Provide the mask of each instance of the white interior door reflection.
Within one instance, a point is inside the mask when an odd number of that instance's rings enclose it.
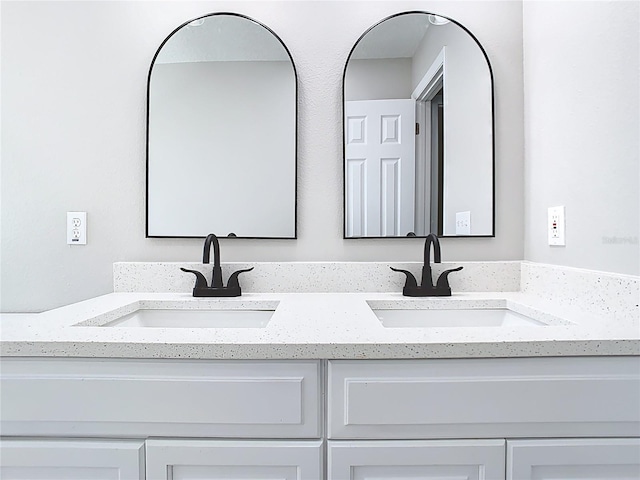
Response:
[[[346,101],[345,135],[346,141],[345,153],[346,221],[347,235],[351,237],[366,236],[405,236],[414,230],[415,176],[415,102],[410,99],[391,99],[383,100]]]

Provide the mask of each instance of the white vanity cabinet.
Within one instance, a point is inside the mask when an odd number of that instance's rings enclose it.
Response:
[[[145,480],[144,440],[71,440],[3,439],[0,443],[0,479],[7,480]]]
[[[640,469],[640,357],[593,357],[397,360],[310,360],[212,361],[208,360],[3,358],[1,374],[2,480],[34,479],[51,480],[197,480],[201,479],[284,480],[411,480],[420,479],[546,480],[588,478],[596,480],[638,480]]]
[[[328,361],[328,470],[334,480],[441,478],[481,478],[495,480],[509,480],[531,480],[592,478],[600,480],[637,480],[640,467],[640,439],[607,437],[640,437],[640,359],[636,357],[566,357],[495,359]],[[580,477],[580,473],[595,471],[601,476]]]

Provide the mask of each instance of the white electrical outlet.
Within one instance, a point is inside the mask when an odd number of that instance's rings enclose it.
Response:
[[[558,206],[548,208],[548,244],[554,246],[565,246],[565,206]]]
[[[72,245],[86,245],[87,241],[87,212],[67,212],[67,244]]]
[[[456,235],[470,235],[471,231],[470,210],[465,212],[456,212],[456,218],[455,231]]]

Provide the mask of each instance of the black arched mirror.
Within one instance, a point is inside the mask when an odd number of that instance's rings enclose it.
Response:
[[[381,237],[422,237],[432,232],[440,236],[494,236],[494,116],[492,71],[486,54],[476,38],[465,28],[453,20],[426,12],[406,12],[389,17],[366,31],[352,49],[345,67],[343,87],[344,107],[344,238]]]
[[[170,34],[160,46],[151,65],[148,81],[147,166],[147,237],[203,237],[214,231],[217,235],[250,238],[296,238],[296,159],[297,77],[292,57],[283,42],[267,27],[245,16],[229,13],[215,13],[187,22]]]

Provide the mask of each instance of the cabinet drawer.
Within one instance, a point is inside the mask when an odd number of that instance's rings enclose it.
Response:
[[[203,437],[314,438],[321,434],[319,361],[298,361],[294,362],[149,360],[47,359],[3,359],[1,376],[2,398],[2,430],[4,435],[179,436]]]
[[[479,438],[559,436],[614,436],[637,435],[640,429],[640,359],[636,357],[598,357],[568,358],[551,358],[367,361],[329,361],[328,418],[330,438]]]

